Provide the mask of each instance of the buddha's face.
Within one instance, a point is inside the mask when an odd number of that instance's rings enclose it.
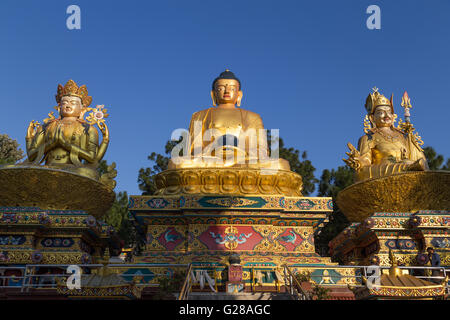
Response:
[[[81,114],[83,108],[80,97],[70,96],[65,96],[61,98],[60,109],[60,113],[62,117],[79,117]]]
[[[378,108],[377,106],[372,116],[374,122],[377,128],[382,127],[388,127],[392,126],[394,118],[394,116],[389,106],[379,106]]]
[[[242,92],[240,90],[239,86],[239,82],[233,79],[219,79],[215,84],[214,89],[214,93],[215,99],[218,104],[234,104],[239,103],[242,96]]]

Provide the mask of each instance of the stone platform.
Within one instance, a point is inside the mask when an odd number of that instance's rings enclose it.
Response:
[[[113,234],[111,227],[98,221],[92,216],[81,210],[46,210],[36,207],[0,207],[0,265],[50,264],[80,264],[95,263],[112,240]]]
[[[279,195],[266,196],[218,195],[182,195],[172,196],[130,196],[129,211],[146,233],[146,248],[142,257],[136,257],[135,262],[150,263],[188,263],[195,262],[202,263],[227,264],[228,258],[232,253],[239,253],[243,265],[249,263],[277,265],[287,264],[319,264],[330,263],[329,258],[324,258],[315,253],[314,235],[327,219],[332,210],[332,198],[296,197],[286,197]]]

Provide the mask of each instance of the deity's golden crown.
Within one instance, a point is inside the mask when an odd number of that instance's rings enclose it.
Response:
[[[365,108],[366,108],[368,114],[372,114],[375,110],[376,107],[381,106],[389,106],[391,109],[392,113],[394,113],[393,104],[393,95],[391,95],[391,99],[390,100],[388,99],[383,95],[379,93],[377,88],[373,88],[374,92],[369,94],[366,100]]]
[[[61,102],[62,97],[67,96],[75,96],[80,98],[84,107],[88,107],[91,103],[92,101],[92,97],[88,95],[88,91],[86,85],[83,85],[79,87],[78,86],[73,80],[69,80],[66,84],[67,85],[63,86],[59,84],[57,89],[56,100],[58,104]]]

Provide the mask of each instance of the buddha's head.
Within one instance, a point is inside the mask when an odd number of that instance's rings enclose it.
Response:
[[[378,89],[375,88],[373,93],[369,94],[366,100],[366,104],[365,106],[368,113],[369,119],[373,126],[378,128],[383,127],[391,127],[394,123],[395,116],[393,106],[393,95],[391,95],[391,100],[388,99],[377,91]]]
[[[211,95],[213,102],[214,106],[218,105],[219,106],[223,105],[228,106],[233,106],[235,105],[240,106],[241,101],[243,94],[241,90],[241,84],[239,79],[232,72],[227,69],[227,70],[223,72],[213,81]]]
[[[85,85],[78,87],[76,83],[72,80],[69,80],[64,87],[60,83],[57,90],[56,100],[58,104],[59,111],[61,118],[69,117],[78,118],[83,118],[84,114],[87,110],[92,101],[92,97],[88,96],[88,92]]]

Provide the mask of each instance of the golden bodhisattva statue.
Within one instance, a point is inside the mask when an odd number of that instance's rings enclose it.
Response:
[[[366,134],[359,139],[358,149],[348,142],[348,146],[350,150],[347,154],[349,158],[343,160],[356,171],[356,180],[358,181],[386,176],[396,173],[407,171],[421,171],[428,170],[428,165],[421,146],[423,143],[417,133],[413,133],[414,129],[409,120],[410,115],[409,110],[411,106],[409,98],[406,92],[403,96],[402,105],[405,109],[405,123],[401,119],[397,128],[394,124],[396,116],[394,112],[392,95],[390,100],[378,92],[378,88],[374,88],[372,93],[367,97],[365,106],[367,113],[364,130]]]
[[[240,80],[231,71],[225,70],[212,83],[211,97],[213,102],[213,107],[194,113],[190,121],[187,157],[172,159],[169,164],[169,169],[184,168],[225,167],[241,167],[278,169],[291,170],[288,161],[269,157],[266,131],[265,131],[261,117],[256,113],[240,108],[243,93]]]
[[[101,106],[94,108],[88,108],[92,101],[92,97],[88,95],[88,91],[85,85],[78,87],[74,80],[69,80],[65,86],[58,85],[56,100],[59,106],[55,107],[59,113],[59,118],[54,117],[52,111],[42,125],[35,121],[31,121],[27,131],[26,140],[26,146],[28,158],[25,163],[38,164],[43,163],[49,167],[75,172],[81,175],[101,181],[114,187],[114,180],[115,174],[114,165],[108,168],[108,173],[100,178],[96,170],[99,162],[103,158],[109,143],[109,133],[108,128],[104,120],[107,116],[106,109]],[[99,135],[95,123],[100,129],[104,137],[99,144]],[[84,116],[87,111],[92,111],[85,121]]]

